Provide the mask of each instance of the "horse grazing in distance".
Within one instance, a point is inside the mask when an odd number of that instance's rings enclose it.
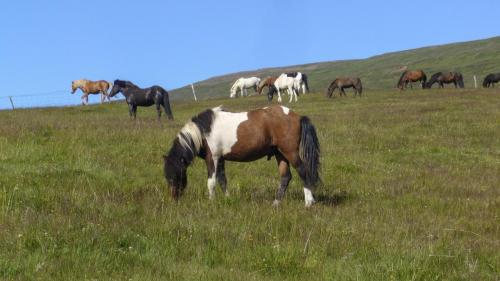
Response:
[[[168,119],[172,120],[173,118],[172,112],[169,101],[169,95],[167,91],[161,87],[156,85],[145,89],[140,88],[131,82],[122,80],[115,80],[109,96],[112,97],[121,92],[125,97],[127,103],[129,107],[129,113],[130,117],[136,119],[137,106],[150,106],[155,104],[158,116],[159,121],[161,117],[161,107],[163,107],[168,118]]]
[[[260,83],[261,79],[257,77],[243,78],[244,77],[237,79],[233,85],[232,86],[230,92],[230,98],[234,98],[236,95],[238,90],[240,90],[241,94],[241,96],[247,96],[247,89],[252,88],[257,92],[257,87]]]
[[[277,90],[275,86],[274,87],[274,83],[278,77],[276,76],[269,76],[263,79],[262,79],[257,88],[257,91],[260,96],[264,87],[268,87],[268,94],[267,92],[268,101],[272,101],[274,94],[277,93]]]
[[[422,70],[410,71],[407,70],[402,73],[400,78],[398,81],[397,86],[400,90],[404,90],[404,88],[406,88],[409,82],[410,83],[420,81],[422,84],[422,88],[425,88],[426,80],[427,82],[427,77],[425,73]]]
[[[438,72],[434,74],[433,74],[429,80],[426,84],[426,88],[432,88],[433,84],[438,83],[439,87],[440,88],[444,88],[444,84],[448,84],[453,83],[455,86],[455,88],[459,87],[460,88],[464,88],[464,86],[463,77],[461,73],[457,72]]]
[[[299,73],[300,73],[302,78],[300,82],[299,92],[301,88],[304,94],[305,94],[309,92],[308,79],[306,74],[299,72],[289,72],[291,73],[286,73],[288,77],[291,77],[296,78]]]
[[[187,169],[191,164],[196,156],[204,159],[207,167],[208,175],[207,183],[209,198],[213,200],[216,182],[220,184],[223,192],[228,196],[227,181],[225,174],[225,161],[248,162],[265,157],[269,160],[273,155],[276,159],[281,179],[273,205],[278,205],[283,198],[291,178],[290,166],[295,168],[304,185],[305,206],[310,207],[314,202],[313,189],[320,180],[319,173],[319,165],[320,147],[315,128],[308,117],[299,115],[287,108],[276,105],[246,112],[228,112],[218,107],[201,112],[184,125],[174,140],[170,149],[164,157],[164,174],[171,192],[171,196],[176,200],[181,196],[187,184]]]
[[[81,79],[72,81],[72,94],[74,94],[78,88],[85,94],[81,97],[83,106],[88,104],[88,98],[89,94],[101,94],[101,103],[103,103],[107,98],[110,102],[110,98],[108,95],[108,90],[112,87],[112,83],[104,80],[94,81],[89,80],[85,79]]]
[[[333,94],[334,90],[338,88],[340,92],[340,96],[344,95],[345,96],[346,95],[344,89],[347,88],[354,88],[354,96],[358,95],[361,96],[362,94],[362,84],[360,78],[356,77],[345,77],[341,78],[337,78],[333,81],[332,81],[327,89],[326,94],[327,97],[331,98]]]
[[[280,90],[284,89],[288,90],[288,92],[290,96],[290,101],[288,102],[292,102],[292,101],[295,96],[295,102],[297,102],[297,91],[300,87],[300,81],[302,81],[302,74],[299,72],[296,77],[292,77],[286,76],[288,75],[284,73],[279,76],[274,83],[275,88],[277,89],[278,97],[278,101],[280,104],[282,100],[281,98],[281,94]]]
[[[496,83],[500,81],[500,73],[491,73],[486,76],[483,81],[483,87],[488,88],[491,86],[494,87]]]

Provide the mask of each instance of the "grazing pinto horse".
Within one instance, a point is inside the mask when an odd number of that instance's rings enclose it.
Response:
[[[438,83],[439,87],[440,88],[444,88],[444,84],[447,83],[445,84],[453,83],[455,86],[455,88],[460,87],[460,88],[464,88],[464,86],[463,77],[461,73],[457,72],[438,72],[434,74],[433,74],[429,80],[426,84],[426,88],[432,88],[433,83]]]
[[[320,148],[315,128],[307,117],[298,115],[285,107],[275,105],[261,109],[245,112],[234,113],[225,111],[219,107],[207,110],[194,117],[183,127],[174,140],[168,154],[164,156],[164,172],[166,180],[171,190],[172,197],[177,200],[181,195],[187,184],[187,169],[196,156],[205,159],[208,173],[207,185],[210,199],[214,198],[216,182],[220,184],[223,192],[227,195],[227,182],[225,174],[225,161],[247,162],[266,157],[270,159],[273,155],[276,159],[281,177],[280,185],[273,204],[278,205],[283,197],[291,178],[290,165],[294,167],[302,180],[304,185],[305,206],[310,207],[314,201],[312,191],[319,179],[319,158]]]
[[[268,76],[260,82],[257,88],[257,91],[260,96],[262,93],[263,88],[267,86],[268,87],[268,91],[267,96],[269,101],[272,101],[274,94],[277,93],[277,90],[275,86],[274,87],[274,83],[278,77],[276,76]]]
[[[257,77],[251,77],[249,78],[240,78],[232,85],[230,93],[230,98],[234,98],[236,95],[238,90],[240,90],[241,94],[241,96],[247,96],[247,89],[252,88],[257,92],[257,87],[260,83],[261,79]]]
[[[83,79],[72,81],[72,94],[74,94],[78,88],[85,94],[81,97],[83,106],[88,104],[88,94],[97,94],[101,93],[101,104],[106,98],[110,101],[108,94],[108,90],[113,86],[110,82],[103,80],[96,81],[92,81]]]
[[[291,73],[286,73],[288,77],[292,77],[296,78],[298,74],[301,74],[302,80],[301,78],[300,84],[299,91],[301,88],[304,94],[305,94],[309,92],[309,89],[307,75],[303,73],[297,72],[289,72]]]
[[[500,73],[495,73],[497,74],[491,73],[485,77],[482,85],[484,86],[482,87],[489,88],[490,86],[494,87],[496,83],[500,81]]]
[[[302,74],[299,72],[296,77],[292,77],[286,76],[288,75],[284,73],[279,76],[274,83],[275,88],[277,89],[278,97],[278,102],[282,102],[280,90],[285,89],[287,89],[290,96],[290,101],[288,102],[292,102],[294,96],[295,98],[295,102],[297,102],[297,94],[296,90],[300,87],[302,79]]]
[[[345,96],[346,95],[344,89],[347,88],[354,88],[355,97],[357,95],[361,96],[362,92],[362,87],[361,80],[357,77],[346,77],[344,78],[337,78],[333,81],[331,83],[328,88],[326,92],[326,96],[330,98],[331,98],[335,89],[339,88],[340,94],[339,93],[340,96],[344,95]]]
[[[140,88],[131,82],[127,81],[119,80],[115,80],[113,87],[110,93],[111,98],[120,92],[126,97],[126,101],[129,107],[129,114],[135,121],[136,117],[137,106],[150,106],[154,104],[156,105],[157,112],[159,121],[161,117],[161,107],[162,105],[168,118],[172,121],[173,117],[169,101],[169,95],[167,91],[161,87],[156,85],[145,89]]]
[[[417,70],[415,71],[404,71],[398,81],[397,86],[400,90],[405,90],[403,89],[407,87],[408,83],[420,81],[422,84],[422,88],[425,88],[425,86],[427,78],[425,73],[421,70]]]

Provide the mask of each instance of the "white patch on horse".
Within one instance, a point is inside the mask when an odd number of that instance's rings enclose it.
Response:
[[[212,125],[210,135],[206,137],[207,142],[214,157],[218,157],[222,156],[231,152],[231,147],[238,141],[237,136],[237,130],[239,125],[244,121],[248,120],[248,113],[246,112],[235,113],[222,111],[214,111],[215,115],[214,121]]]
[[[288,114],[290,110],[290,109],[284,106],[281,106],[282,109],[285,115],[289,115]]]
[[[310,207],[315,201],[313,196],[311,190],[305,187],[304,188],[305,204],[306,207]]]

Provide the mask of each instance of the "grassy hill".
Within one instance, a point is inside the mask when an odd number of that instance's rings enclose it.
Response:
[[[229,88],[237,78],[252,76],[264,77],[270,75],[278,75],[283,72],[294,71],[300,71],[308,74],[312,91],[323,92],[331,81],[338,76],[359,76],[362,80],[365,89],[389,89],[394,88],[400,75],[400,68],[406,65],[410,69],[423,69],[429,76],[433,73],[440,71],[459,71],[463,73],[466,87],[473,87],[473,75],[477,75],[478,80],[482,80],[485,75],[492,72],[500,72],[500,36],[489,39],[422,48],[398,52],[390,53],[359,60],[350,60],[315,63],[294,66],[270,68],[236,73],[216,77],[195,83],[197,96],[201,99],[229,96]],[[173,99],[192,99],[191,87],[185,87],[171,91]]]
[[[162,172],[162,154],[166,152],[177,132],[190,117],[206,108],[222,104],[229,110],[245,110],[268,105],[263,97],[172,103],[176,120],[157,122],[154,108],[140,108],[137,121],[129,121],[126,104],[122,103],[77,107],[0,111],[0,279],[5,280],[368,280],[498,280],[500,275],[500,190],[498,186],[500,179],[500,91],[496,89],[433,90],[425,91],[372,90],[361,98],[352,97],[328,99],[319,94],[301,96],[298,103],[290,105],[295,111],[310,117],[317,129],[322,151],[322,184],[316,191],[317,204],[310,209],[304,209],[302,186],[295,171],[285,199],[279,209],[271,206],[279,181],[276,163],[264,159],[250,163],[225,163],[231,197],[225,199],[218,188],[214,202],[207,199],[206,166],[198,159],[189,170],[186,194],[178,203],[171,201]],[[398,66],[391,56],[412,57],[401,53],[355,62],[338,62],[322,69],[331,71],[336,63],[347,69],[363,69],[356,64],[366,64],[366,73],[371,73],[378,62]],[[491,43],[469,43],[486,48]],[[315,71],[309,71],[319,78],[320,64]],[[416,51],[441,55],[428,49]]]

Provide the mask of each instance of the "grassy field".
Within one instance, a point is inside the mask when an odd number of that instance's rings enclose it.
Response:
[[[441,71],[458,71],[462,73],[466,87],[472,88],[474,84],[472,77],[476,74],[479,86],[486,74],[500,72],[500,36],[487,39],[428,47],[390,53],[379,55],[364,59],[323,62],[292,66],[268,68],[229,74],[216,77],[195,83],[197,96],[202,99],[229,96],[229,90],[232,84],[239,77],[279,75],[284,72],[301,71],[308,75],[311,89],[317,92],[323,92],[336,77],[349,76],[357,76],[361,78],[365,89],[387,89],[395,87],[401,73],[400,68],[405,65],[410,69],[421,69],[427,73],[428,79],[434,73]],[[173,99],[192,99],[190,86],[171,91]]]
[[[205,164],[199,160],[191,167],[186,195],[177,204],[171,200],[162,173],[162,156],[169,147],[176,133],[191,116],[204,109],[222,104],[229,110],[245,110],[268,105],[264,97],[256,97],[173,104],[175,122],[156,122],[154,108],[139,108],[137,122],[129,120],[126,105],[120,103],[94,106],[6,111],[0,111],[0,279],[7,280],[500,280],[500,90],[465,90],[445,89],[426,91],[366,91],[365,96],[327,99],[319,93],[299,97],[299,102],[289,106],[297,112],[309,116],[317,128],[322,148],[322,184],[316,191],[317,203],[312,209],[304,209],[302,188],[295,171],[285,199],[279,209],[271,206],[279,181],[275,161],[260,160],[252,163],[226,163],[231,198],[224,198],[218,188],[216,201],[208,201]]]

